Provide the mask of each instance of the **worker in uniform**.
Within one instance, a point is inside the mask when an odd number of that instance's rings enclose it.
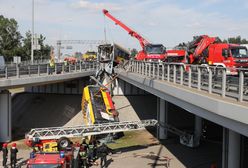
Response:
[[[86,150],[87,152],[89,147],[88,145],[85,138],[83,138],[83,140],[80,146],[80,147],[84,147]]]
[[[88,161],[87,163],[88,159],[88,155],[89,147],[87,143],[85,137],[84,139],[83,137],[82,142],[80,145],[80,151],[82,151],[81,154],[79,152],[80,158],[80,163],[83,167],[83,165],[88,166]]]
[[[50,66],[49,70],[49,74],[52,74],[53,72],[54,66],[55,68],[55,63],[53,58],[52,57],[49,61],[49,66]]]
[[[68,60],[66,59],[64,59],[64,71],[67,72],[68,71],[67,68],[68,64]]]
[[[88,168],[87,159],[87,150],[85,146],[82,146],[81,145],[79,154],[80,158],[80,167],[83,167],[84,168],[84,167]]]
[[[107,156],[109,153],[113,153],[112,149],[111,149],[108,147],[107,146],[105,143],[101,143],[103,144],[98,148],[98,152],[100,157],[100,164],[101,168],[106,167],[107,160]]]
[[[11,166],[11,168],[16,168],[17,158],[18,149],[16,147],[16,143],[13,143],[10,151]]]
[[[55,66],[54,53],[54,49],[52,46],[51,49],[50,54],[49,67],[50,65],[49,70],[49,74],[52,74],[53,72],[53,70]]]
[[[93,156],[94,146],[92,138],[91,141],[89,143],[88,158],[88,162],[91,163],[93,162]]]
[[[2,166],[5,168],[7,163],[8,151],[8,147],[7,149],[8,144],[6,143],[4,143],[2,149],[3,155],[3,159]]]
[[[96,161],[97,159],[97,143],[96,139],[93,139],[93,143],[92,141],[93,145],[93,161]]]

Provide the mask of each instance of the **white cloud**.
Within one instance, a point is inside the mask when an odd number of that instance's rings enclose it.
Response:
[[[79,0],[81,1],[72,4],[72,7],[77,8],[87,9],[93,11],[98,11],[106,8],[107,9],[114,11],[117,11],[122,9],[123,8],[119,5],[115,3],[111,3],[95,2],[91,2],[88,0]]]

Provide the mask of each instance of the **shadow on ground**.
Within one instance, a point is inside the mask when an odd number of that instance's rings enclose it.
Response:
[[[221,167],[222,148],[222,144],[220,143],[203,141],[201,142],[201,146],[197,148],[191,148],[184,146],[179,143],[179,137],[177,136],[173,136],[168,139],[169,140],[160,141],[161,144],[165,146],[168,150],[188,168],[210,168],[211,164],[216,163],[217,167]],[[129,99],[130,104],[134,109],[141,120],[146,119],[157,119],[157,97],[152,95],[146,95],[144,96],[127,96],[128,101]],[[182,109],[171,105],[170,107],[169,105],[169,110],[173,110],[176,112],[180,110],[181,111]],[[150,129],[147,130],[150,132],[156,137],[156,128]],[[189,121],[189,122],[193,122],[192,117],[188,117],[186,116]],[[154,164],[156,164],[156,160],[154,160]],[[159,150],[158,152],[158,157],[159,155]],[[186,118],[182,118],[184,119],[180,119],[183,120]],[[193,123],[189,124],[193,125]],[[153,166],[151,163],[151,167]],[[180,120],[179,121],[176,122],[180,122]]]
[[[16,95],[12,100],[12,129],[14,140],[22,139],[24,138],[24,134],[32,128],[47,127],[55,127],[64,125],[78,113],[81,109],[81,95],[72,95],[50,94],[43,94],[21,93]]]

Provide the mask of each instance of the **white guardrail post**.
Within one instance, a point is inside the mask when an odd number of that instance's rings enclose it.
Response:
[[[191,66],[187,67],[189,68],[188,71],[188,87],[191,88],[192,72],[191,67]]]
[[[40,76],[40,64],[38,64],[38,76]]]
[[[239,95],[238,99],[241,103],[243,100],[243,91],[244,87],[243,89],[244,85],[244,74],[242,70],[240,71],[239,72]]]
[[[209,68],[209,74],[208,79],[209,77],[208,82],[208,93],[211,94],[212,92],[212,70],[213,69]]]
[[[20,71],[19,64],[16,64],[16,77],[19,78],[20,78]]]
[[[153,64],[152,68],[153,66],[152,70],[153,68],[153,72],[152,75],[153,73],[152,77],[155,78],[155,65],[156,64],[152,63]]]
[[[151,63],[149,63],[149,77],[151,77]]]
[[[180,65],[180,85],[183,85],[183,81],[184,81],[183,79],[184,75],[183,77],[184,70],[183,65]]]
[[[47,67],[47,75],[49,75],[49,65],[48,63],[46,69]]]
[[[222,97],[225,97],[226,93],[226,69],[223,68],[222,71]]]
[[[5,70],[5,78],[8,79],[8,67],[6,65]]]
[[[167,82],[170,82],[170,64],[167,64]]]
[[[176,83],[176,65],[173,65],[173,83]]]
[[[80,72],[82,72],[82,61],[80,59]]]
[[[160,79],[160,66],[158,62],[157,67],[157,79]]]
[[[165,67],[163,62],[162,67],[162,80],[164,80],[165,72]]]
[[[201,90],[201,69],[199,65],[197,68],[197,89],[200,90]]]

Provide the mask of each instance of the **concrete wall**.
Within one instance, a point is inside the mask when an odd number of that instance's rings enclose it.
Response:
[[[120,79],[116,79],[112,84],[112,94],[117,96],[122,95],[128,96],[137,95],[147,95],[150,94],[145,91],[131,84],[130,84],[127,82]]]
[[[25,87],[25,92],[32,93],[47,93],[66,94],[82,94],[83,88],[91,82],[89,82],[90,78],[88,77],[83,77],[85,78],[74,79],[76,80],[67,81],[59,83],[56,83],[44,85],[31,86]],[[106,78],[103,83],[105,86],[106,84],[109,89],[111,89],[113,95],[119,96],[122,95],[128,96],[137,95],[145,95],[150,94],[145,91],[139,88],[120,79],[117,79],[113,81],[109,80],[111,79]]]
[[[89,77],[83,77],[85,78],[80,78],[75,80],[67,81],[60,83],[56,83],[45,85],[33,86],[29,87],[25,87],[25,92],[32,93],[48,93],[65,94],[82,94],[83,88],[87,85],[89,84]]]

